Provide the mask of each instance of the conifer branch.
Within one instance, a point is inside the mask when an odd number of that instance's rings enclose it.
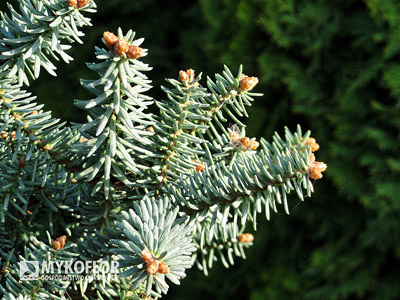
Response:
[[[90,1],[83,7],[78,10],[73,7],[69,7],[68,3],[58,0],[21,0],[21,13],[18,13],[10,4],[9,6],[11,17],[1,12],[0,31],[0,70],[3,74],[2,77],[13,78],[17,78],[19,84],[24,83],[29,86],[28,74],[33,80],[39,76],[41,67],[44,67],[51,75],[56,76],[55,70],[56,68],[50,60],[49,56],[58,61],[56,54],[68,64],[72,59],[65,51],[71,47],[61,43],[65,41],[70,42],[76,41],[82,43],[80,37],[84,34],[77,28],[87,25],[91,25],[90,20],[82,15],[79,10],[87,12],[95,12],[95,6],[94,1]]]
[[[259,94],[251,92],[258,82],[257,78],[243,75],[241,66],[235,78],[225,65],[222,75],[216,74],[214,81],[207,76],[206,88],[201,85],[201,74],[196,77],[193,70],[181,71],[178,79],[166,79],[171,87],[161,87],[167,98],[159,102],[146,95],[152,84],[144,73],[152,69],[141,60],[148,53],[141,45],[144,39],[136,39],[133,31],[113,33],[106,31],[103,35],[104,48],[95,47],[95,54],[100,61],[86,65],[99,76],[94,80],[81,80],[81,85],[93,95],[89,100],[75,100],[75,106],[87,112],[87,122],[70,127],[56,119],[34,102],[35,98],[20,88],[23,83],[29,84],[28,77],[37,78],[42,67],[55,76],[55,67],[49,58],[62,59],[68,63],[72,58],[65,53],[74,41],[81,42],[82,33],[78,28],[91,24],[80,12],[94,12],[94,0],[20,0],[20,14],[9,5],[11,17],[2,13],[0,24],[0,199],[0,258],[4,263],[0,283],[3,299],[64,299],[137,299],[141,296],[158,298],[168,290],[167,280],[177,285],[194,262],[206,273],[218,259],[227,267],[234,263],[234,256],[245,257],[244,249],[252,244],[254,236],[243,231],[250,222],[256,231],[257,215],[264,210],[269,221],[271,209],[277,213],[279,204],[289,213],[288,195],[294,190],[300,200],[311,196],[314,187],[309,179],[320,179],[327,165],[316,160],[314,153],[320,147],[308,132],[303,135],[299,125],[295,133],[286,128],[284,140],[276,133],[272,143],[247,137],[242,119],[249,116],[246,109]],[[85,278],[52,282],[41,275],[35,282],[19,281],[18,266],[30,259],[41,264],[57,259],[78,258],[86,262],[119,262],[120,276],[116,279],[101,274],[101,280],[95,281]],[[62,229],[68,235],[69,244],[65,249],[66,235],[51,240],[49,236]],[[50,231],[47,245],[38,239],[46,230]],[[147,110],[155,103],[159,110],[159,115],[154,115]],[[226,127],[229,120],[236,124],[230,128]],[[8,236],[6,226],[13,226]]]

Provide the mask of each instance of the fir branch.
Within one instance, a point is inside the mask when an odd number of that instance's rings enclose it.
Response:
[[[137,162],[136,158],[144,159],[153,157],[153,153],[146,148],[153,142],[148,138],[152,133],[146,130],[146,127],[155,123],[151,114],[142,113],[152,103],[151,98],[141,94],[150,88],[149,82],[141,71],[150,71],[149,67],[136,59],[146,55],[146,50],[139,47],[144,39],[134,40],[135,34],[130,30],[124,37],[120,28],[118,37],[108,32],[104,32],[104,42],[109,49],[108,50],[96,48],[96,56],[105,62],[95,64],[88,64],[89,68],[97,72],[101,79],[95,80],[82,80],[82,85],[91,92],[95,94],[96,98],[89,100],[75,100],[75,106],[88,111],[88,123],[74,125],[86,138],[81,145],[76,145],[74,151],[78,152],[86,161],[81,172],[77,175],[78,179],[95,180],[96,185],[92,191],[92,197],[102,188],[106,199],[112,198],[115,188],[112,184],[112,178],[117,179],[129,188],[133,187],[128,177],[127,172],[133,173],[130,177],[141,173],[148,168],[145,164]],[[130,58],[131,47],[138,52],[134,58]],[[120,43],[126,48],[124,53],[119,47]]]
[[[7,288],[0,284],[0,291],[4,294],[2,299],[7,300],[15,299],[13,295],[28,297],[28,299],[65,299],[62,296],[66,292],[69,282],[60,280],[61,281],[53,282],[45,277],[48,274],[41,274],[41,276],[34,280],[27,280],[23,281],[16,279],[23,274],[18,274],[18,265],[15,265],[7,267],[6,284]],[[56,250],[33,237],[29,248],[25,250],[25,257],[20,257],[19,265],[23,263],[29,268],[33,268],[30,265],[30,261],[33,261],[42,266],[44,262],[48,263],[57,260],[68,260],[75,255],[65,249]],[[49,239],[48,243],[51,244],[49,233],[48,235]],[[56,294],[62,297],[62,298],[57,297]],[[26,277],[30,275],[25,273]]]
[[[94,95],[90,100],[74,100],[77,107],[87,112],[87,122],[69,127],[55,119],[34,102],[35,98],[20,89],[20,84],[29,83],[27,75],[37,79],[42,66],[54,76],[55,67],[49,58],[71,60],[65,52],[70,46],[63,43],[80,42],[81,33],[78,28],[91,23],[79,11],[92,12],[96,4],[88,0],[21,0],[21,14],[10,7],[11,17],[2,14],[0,33],[1,66],[0,113],[1,138],[0,143],[0,196],[5,196],[0,209],[0,226],[19,224],[0,248],[0,254],[10,274],[5,274],[0,287],[5,299],[14,299],[19,292],[19,298],[61,299],[81,297],[85,299],[137,299],[143,295],[158,298],[169,289],[165,279],[178,284],[192,264],[190,257],[206,272],[219,257],[226,267],[234,262],[233,254],[245,258],[244,247],[251,245],[251,240],[241,235],[246,225],[251,222],[256,230],[256,217],[264,209],[268,220],[271,209],[277,212],[278,203],[289,213],[288,194],[295,190],[301,200],[313,190],[310,179],[320,179],[327,165],[316,161],[314,153],[320,146],[306,133],[303,137],[300,126],[294,134],[286,128],[284,140],[275,134],[272,144],[261,139],[262,149],[258,150],[259,142],[246,136],[241,118],[248,116],[246,109],[258,94],[250,92],[258,82],[258,78],[243,76],[241,66],[235,78],[226,66],[222,75],[216,74],[214,81],[207,77],[208,90],[200,85],[201,74],[195,78],[194,70],[180,71],[179,80],[169,79],[172,88],[162,87],[167,99],[155,102],[161,112],[156,117],[146,111],[155,101],[145,94],[151,87],[151,82],[143,72],[152,69],[140,60],[148,51],[140,47],[143,39],[135,40],[133,31],[103,34],[104,49],[95,47],[95,54],[101,61],[87,66],[98,74],[97,80],[81,80],[82,86]],[[41,278],[35,283],[19,282],[16,275],[17,258],[27,237],[34,242],[21,260],[29,258],[41,263],[67,255],[97,262],[117,260],[121,267],[121,278],[117,280],[107,278],[94,282],[86,278],[76,282],[62,282],[60,286]],[[65,237],[48,242],[51,246],[40,243],[33,235],[40,235],[45,228],[54,232],[59,227],[76,240],[66,252]],[[229,118],[241,131],[225,126]],[[21,221],[20,216],[30,215]]]
[[[176,88],[172,90],[162,86],[163,91],[167,93],[169,101],[156,103],[160,107],[161,121],[156,127],[161,127],[164,134],[160,139],[161,144],[165,138],[168,141],[161,151],[162,158],[159,163],[161,171],[159,175],[157,173],[157,184],[154,192],[157,198],[162,194],[162,188],[166,183],[168,176],[172,176],[178,172],[181,172],[188,168],[192,168],[191,159],[192,155],[188,154],[188,150],[180,137],[184,133],[190,131],[186,128],[195,127],[191,130],[199,130],[204,131],[206,127],[199,125],[195,125],[195,122],[202,117],[198,116],[195,111],[198,107],[204,107],[197,99],[204,97],[206,94],[204,89],[199,86],[198,82],[201,78],[201,73],[196,79],[193,70],[189,70],[184,74],[188,77],[180,83],[178,81],[170,79],[169,82]],[[164,107],[168,107],[170,116],[169,118]],[[196,142],[205,142],[203,139]]]
[[[166,293],[168,289],[164,279],[167,278],[175,284],[179,284],[179,279],[185,276],[183,271],[190,267],[190,255],[195,250],[194,246],[191,242],[192,238],[191,234],[192,228],[186,224],[181,224],[180,220],[176,219],[178,212],[177,208],[165,214],[169,206],[167,199],[160,199],[156,203],[154,199],[147,198],[134,204],[134,209],[122,213],[123,218],[115,223],[127,239],[125,242],[123,239],[111,240],[117,246],[110,251],[121,257],[120,264],[125,270],[121,273],[121,277],[130,277],[133,283],[132,289],[134,290],[144,281],[146,281],[146,294],[149,296],[153,283],[158,293]]]
[[[21,3],[21,13],[19,13],[9,4],[11,18],[6,14],[1,13],[0,32],[0,45],[1,53],[0,58],[2,77],[13,78],[18,78],[18,82],[29,85],[28,74],[33,80],[39,76],[41,67],[43,67],[52,75],[56,76],[55,70],[56,68],[50,60],[48,56],[58,60],[57,54],[67,63],[73,59],[65,53],[69,46],[61,43],[65,41],[71,42],[76,41],[82,43],[79,37],[84,34],[77,28],[86,25],[91,25],[89,19],[84,17],[79,11],[74,8],[69,8],[66,2],[58,0],[23,0]],[[87,7],[80,9],[86,12],[94,12],[95,4],[92,0]]]
[[[237,76],[234,77],[228,67],[224,66],[223,76],[216,74],[216,81],[215,84],[209,76],[207,79],[207,85],[211,92],[210,96],[205,97],[204,101],[209,104],[209,109],[202,112],[204,116],[210,120],[208,121],[203,120],[199,122],[202,124],[207,124],[210,128],[206,131],[210,140],[214,140],[213,146],[214,144],[213,150],[220,152],[221,151],[221,147],[224,143],[217,130],[214,125],[217,125],[225,136],[229,136],[225,126],[221,125],[228,120],[222,115],[225,111],[238,127],[244,128],[246,126],[238,119],[242,116],[248,117],[248,114],[245,108],[246,105],[250,106],[253,99],[251,96],[260,96],[263,94],[250,93],[259,80],[254,77],[248,77],[242,73],[242,66],[240,66]],[[244,85],[248,82],[248,78],[254,81],[251,85]],[[193,131],[190,133],[194,133],[197,131]],[[215,142],[219,142],[218,146]],[[212,157],[207,157],[212,160]]]
[[[310,148],[300,148],[302,138],[292,134],[286,129],[287,144],[292,144],[291,149],[285,148],[281,152],[275,142],[270,150],[266,144],[267,150],[245,152],[238,154],[233,162],[228,166],[222,161],[206,167],[204,171],[190,174],[176,183],[169,186],[169,191],[173,200],[190,219],[197,222],[201,222],[205,219],[210,221],[209,225],[203,226],[203,230],[207,232],[207,240],[212,241],[214,237],[214,229],[218,226],[224,226],[229,219],[234,221],[235,227],[238,221],[243,226],[249,221],[256,227],[256,215],[261,212],[264,205],[267,219],[270,219],[270,207],[276,212],[276,204],[283,204],[286,213],[290,213],[287,196],[291,191],[295,191],[300,199],[304,200],[302,186],[305,190],[306,194],[310,198],[313,188],[309,178],[309,170],[313,163],[310,159]],[[294,145],[295,141],[300,143]],[[302,151],[298,153],[297,148]]]
[[[244,227],[239,232],[236,225],[232,223],[225,224],[224,227],[217,225],[215,231],[214,238],[211,242],[205,238],[206,234],[202,229],[203,224],[197,223],[197,227],[194,236],[196,247],[199,250],[192,255],[192,262],[195,262],[198,268],[203,271],[206,276],[208,275],[208,270],[213,267],[214,262],[218,261],[218,256],[225,268],[229,268],[230,265],[234,265],[234,255],[246,259],[244,249],[252,246],[254,238],[253,234],[243,233]]]

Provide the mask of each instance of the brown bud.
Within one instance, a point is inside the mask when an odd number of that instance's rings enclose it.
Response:
[[[106,30],[103,34],[103,38],[105,43],[107,47],[107,48],[112,49],[114,46],[118,41],[119,40],[117,36],[111,32],[107,31]]]
[[[35,116],[39,114],[37,110],[33,111],[29,114]]]
[[[141,257],[145,262],[149,262],[153,260],[154,260],[154,256],[153,255],[150,251],[146,250],[142,250],[141,253]]]
[[[327,165],[325,163],[316,161],[312,163],[309,168],[308,173],[310,177],[310,178],[315,179],[315,180],[320,179],[323,177],[322,172],[323,172],[327,169]]]
[[[200,172],[204,170],[205,169],[203,164],[199,165],[201,166],[196,166],[196,172]]]
[[[237,142],[240,138],[239,132],[238,134],[236,131],[233,131],[229,133],[230,139],[231,137],[232,142]]]
[[[64,235],[62,236],[61,236],[57,239],[60,243],[62,249],[65,245],[66,241],[66,236]]]
[[[167,274],[169,273],[169,269],[168,265],[164,262],[160,262],[159,266],[158,267],[158,272],[162,274]]]
[[[200,172],[204,170],[205,169],[203,164],[200,163],[200,165],[196,165],[195,170],[196,168],[196,172]],[[200,162],[197,162],[193,160],[192,159],[193,162],[198,163]]]
[[[257,141],[252,141],[251,144],[252,144],[250,150],[256,150],[259,146],[259,142]]]
[[[149,132],[154,132],[154,128],[152,126],[148,126],[147,129]]]
[[[61,249],[65,246],[66,240],[66,236],[64,235],[59,237],[55,240],[52,240],[52,245],[54,250],[55,249],[57,251]]]
[[[241,143],[243,147],[248,148],[251,146],[252,146],[252,140],[251,142],[250,138],[246,137],[244,137],[240,139],[240,143]]]
[[[314,153],[311,153],[309,157],[309,165],[310,165],[316,161],[316,159]]]
[[[80,143],[84,143],[84,142],[88,141],[88,139],[84,137],[83,136],[80,140]]]
[[[146,270],[149,274],[154,275],[157,273],[158,269],[158,261],[154,260],[147,262],[146,265]]]
[[[44,148],[41,149],[49,151],[53,149],[52,145],[48,144],[42,147]]]
[[[135,59],[139,58],[143,56],[143,49],[139,47],[134,45],[130,45],[126,54],[129,59]]]
[[[179,78],[181,82],[184,82],[189,80],[189,76],[188,75],[185,71],[181,70],[179,73]]]
[[[61,245],[59,241],[56,240],[52,242],[52,245],[53,249],[57,251],[61,249]]]
[[[1,134],[1,138],[5,140],[6,140],[7,136],[8,138],[8,133],[6,132],[2,132]]]
[[[306,145],[310,147],[312,152],[315,152],[319,150],[320,146],[316,141],[316,139],[312,137],[308,137],[304,143]]]
[[[243,233],[238,236],[238,238],[239,242],[244,243],[249,243],[254,241],[254,236],[252,234],[248,233]]]
[[[10,135],[13,141],[15,139],[16,135],[16,131],[12,131],[10,134]]]
[[[91,0],[77,0],[77,6],[78,8],[82,8],[86,6],[89,2]]]
[[[77,5],[77,0],[69,0],[67,1],[68,5],[68,6],[72,7],[76,7]]]
[[[119,39],[115,44],[113,50],[114,54],[117,56],[123,56],[124,53],[128,53],[127,52],[129,49],[129,43],[124,39]]]
[[[239,81],[239,90],[242,91],[250,91],[257,85],[259,81],[257,77],[245,77]]]
[[[186,72],[189,78],[189,80],[190,82],[194,80],[195,78],[195,71],[192,69],[188,69]]]
[[[31,215],[33,213],[29,210],[25,211],[27,212],[27,214]]]

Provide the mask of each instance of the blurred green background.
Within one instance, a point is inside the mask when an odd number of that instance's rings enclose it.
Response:
[[[256,90],[265,94],[251,109],[251,118],[247,123],[250,136],[270,138],[275,130],[282,133],[284,124],[293,129],[299,123],[306,129],[310,129],[322,148],[317,152],[317,159],[329,164],[323,179],[315,182],[315,195],[301,204],[293,196],[291,215],[277,214],[269,222],[260,221],[260,228],[255,235],[255,245],[247,251],[248,259],[239,261],[231,270],[216,265],[207,279],[194,267],[179,287],[174,287],[164,299],[249,299],[253,300],[270,299],[400,299],[400,13],[400,2],[396,0],[199,0],[195,1],[151,0],[96,0],[99,12],[93,18],[94,27],[87,29],[83,45],[76,45],[71,52],[76,61],[66,66],[60,63],[57,79],[45,74],[29,89],[57,116],[63,119],[78,121],[84,118],[83,113],[72,106],[73,99],[86,99],[89,95],[80,87],[78,78],[94,78],[95,74],[88,71],[83,63],[94,61],[93,47],[101,44],[102,33],[106,30],[115,31],[119,25],[125,30],[134,29],[139,37],[146,37],[144,47],[149,48],[149,56],[143,59],[154,67],[149,77],[153,80],[155,88],[149,94],[158,99],[164,97],[159,88],[165,77],[178,77],[178,71],[189,67],[209,75],[222,70],[223,63],[235,70],[242,62],[245,74],[260,77],[260,83]],[[5,2],[1,0],[0,9],[5,8]]]

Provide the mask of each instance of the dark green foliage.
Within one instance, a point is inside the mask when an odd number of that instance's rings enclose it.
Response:
[[[318,141],[325,148],[317,158],[328,163],[327,180],[317,183],[318,198],[304,210],[302,206],[292,214],[292,218],[275,220],[266,226],[263,237],[256,235],[255,247],[249,251],[247,264],[251,269],[262,260],[264,266],[248,281],[252,299],[399,299],[400,287],[395,279],[399,277],[400,239],[400,183],[399,179],[400,121],[400,69],[398,61],[400,50],[400,3],[396,1],[296,1],[261,0],[241,1],[201,0],[207,26],[206,36],[209,42],[204,49],[209,57],[214,56],[216,64],[242,62],[262,79],[267,107],[276,108],[278,116],[290,112],[291,123],[300,117],[308,123]],[[271,109],[264,119],[274,118],[277,114]],[[254,131],[259,125],[248,124]],[[226,298],[215,295],[215,300]],[[266,244],[264,253],[259,249]]]

